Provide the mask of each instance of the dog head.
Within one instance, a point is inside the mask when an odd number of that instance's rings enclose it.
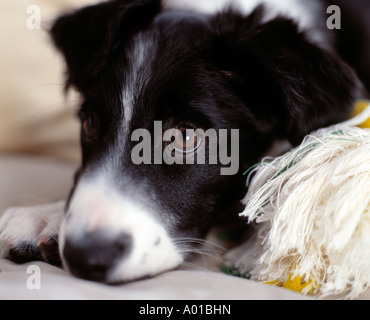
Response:
[[[338,122],[347,117],[351,105],[360,93],[361,87],[353,71],[335,55],[310,42],[291,20],[280,17],[264,22],[264,6],[257,7],[251,14],[245,16],[232,9],[213,15],[177,10],[164,10],[159,0],[116,0],[85,8],[60,18],[51,30],[55,44],[65,57],[68,73],[67,86],[73,86],[82,94],[83,102],[80,110],[83,163],[70,198],[60,236],[60,250],[65,266],[74,274],[80,277],[109,283],[133,280],[157,274],[176,267],[183,262],[194,248],[216,223],[226,216],[235,216],[241,211],[240,202],[246,193],[243,172],[262,157],[276,139],[287,139],[294,145],[314,129]],[[202,149],[208,161],[211,139],[192,135],[191,129],[215,130],[217,140],[222,129],[231,134],[231,129],[238,129],[238,170],[231,175],[222,175],[219,170],[225,167],[225,163],[183,165],[157,162],[155,156],[169,154],[178,159],[194,159]],[[149,155],[142,165],[135,164],[131,155],[140,142],[145,146],[138,156]],[[174,132],[171,138],[167,140],[153,134],[159,123],[163,132]],[[136,139],[132,136],[138,128],[149,134],[149,143],[144,143],[145,133]]]

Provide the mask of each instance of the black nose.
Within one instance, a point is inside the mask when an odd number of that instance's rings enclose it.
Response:
[[[107,282],[110,270],[113,270],[118,262],[123,260],[130,253],[132,246],[132,237],[124,233],[113,236],[107,232],[99,231],[98,232],[88,233],[76,239],[66,239],[63,254],[64,259],[70,272],[77,277],[89,280],[101,282]]]

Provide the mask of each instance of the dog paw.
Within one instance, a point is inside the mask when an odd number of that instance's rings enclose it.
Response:
[[[16,208],[7,210],[0,219],[0,257],[8,259],[20,264],[33,261],[43,261],[57,266],[61,266],[61,261],[58,246],[58,235],[61,223],[64,216],[64,210],[65,202],[58,202],[60,203],[44,205],[39,207],[25,208]]]

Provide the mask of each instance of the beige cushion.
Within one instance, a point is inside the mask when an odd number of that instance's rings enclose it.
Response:
[[[17,0],[15,1],[0,1],[0,8],[2,15],[0,21],[0,40],[1,44],[0,57],[0,151],[13,152],[23,152],[56,156],[66,159],[78,160],[80,156],[78,143],[79,125],[75,117],[79,100],[79,96],[75,93],[69,94],[67,99],[63,94],[64,61],[52,46],[50,37],[46,31],[59,14],[87,4],[97,2],[92,0],[36,0],[31,2],[27,0]],[[30,30],[27,26],[27,20],[33,17],[26,10],[31,4],[39,6],[41,13],[41,30]]]

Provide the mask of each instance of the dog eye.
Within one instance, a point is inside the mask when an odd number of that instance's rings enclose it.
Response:
[[[99,119],[96,114],[92,113],[86,115],[84,115],[81,120],[82,120],[82,129],[84,138],[89,142],[96,140],[99,138],[100,128],[100,124]]]
[[[196,151],[199,147],[201,143],[201,137],[197,136],[194,128],[190,126],[179,126],[181,127],[177,127],[174,136],[175,139],[173,144],[175,149],[180,152],[185,153],[190,153]]]

